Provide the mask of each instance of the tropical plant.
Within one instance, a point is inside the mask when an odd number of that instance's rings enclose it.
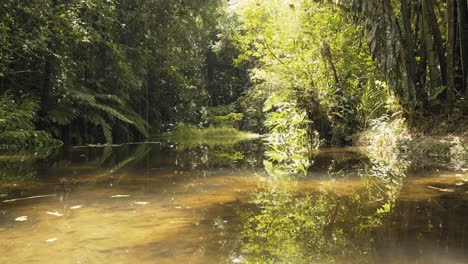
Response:
[[[35,148],[56,147],[61,145],[62,143],[54,138],[46,132],[36,130],[33,121],[39,108],[38,101],[30,96],[24,95],[18,98],[13,96],[11,93],[6,93],[0,97],[0,149],[7,150],[17,150],[27,148]]]

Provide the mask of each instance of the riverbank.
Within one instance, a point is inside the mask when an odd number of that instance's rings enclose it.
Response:
[[[356,135],[353,141],[354,145],[363,148],[369,155],[382,160],[405,159],[418,166],[425,167],[435,164],[451,169],[464,171],[468,171],[468,130],[461,129],[457,132],[444,134],[440,133],[429,133],[413,132],[408,128],[404,119],[395,119],[384,121],[376,122],[367,130]]]

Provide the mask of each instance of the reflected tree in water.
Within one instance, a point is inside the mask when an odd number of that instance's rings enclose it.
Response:
[[[361,194],[356,193],[346,197],[327,190],[312,194],[298,193],[295,189],[298,183],[290,180],[278,180],[267,183],[261,190],[256,192],[253,200],[254,210],[241,212],[245,226],[242,232],[243,242],[239,253],[245,258],[245,263],[330,263],[340,259],[347,259],[348,263],[364,263],[365,256],[370,252],[373,243],[372,234],[381,224],[381,218],[383,214],[376,213],[376,206],[367,204],[365,193]]]
[[[272,158],[264,163],[269,176],[253,195],[252,206],[239,212],[244,222],[241,239],[239,253],[246,263],[330,263],[334,262],[353,263],[367,263],[374,247],[375,233],[380,230],[385,219],[394,207],[397,196],[403,185],[403,181],[409,163],[394,156],[394,159],[383,158],[376,155],[364,160],[364,168],[356,174],[364,180],[364,185],[347,194],[340,194],[324,186],[318,192],[304,193],[298,190],[305,181],[296,181],[305,177],[310,167],[319,156],[308,156],[299,145],[288,144],[288,148],[284,149],[267,141],[270,149],[266,156],[282,158]],[[330,175],[348,177],[339,173],[340,169],[348,161],[337,156],[330,163],[326,169]],[[298,146],[295,150],[292,146]]]

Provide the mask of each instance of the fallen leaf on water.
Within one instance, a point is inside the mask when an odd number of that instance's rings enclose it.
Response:
[[[114,195],[110,197],[112,198],[123,198],[130,197],[130,195],[122,195],[118,194],[120,195]]]
[[[48,243],[57,241],[57,238],[53,237],[55,238],[50,238],[45,241]]]
[[[431,186],[426,186],[429,188],[444,192],[455,192],[455,190],[453,189],[447,189],[439,188]]]
[[[150,203],[148,202],[134,202],[134,204],[142,205],[146,205]]]
[[[19,217],[18,217],[14,220],[17,221],[22,222],[23,221],[27,221],[28,220],[28,216],[21,216]]]
[[[56,216],[60,217],[64,215],[58,212],[46,212],[47,214]]]
[[[77,209],[81,208],[84,206],[82,205],[78,205],[70,207],[70,209],[74,210]]]

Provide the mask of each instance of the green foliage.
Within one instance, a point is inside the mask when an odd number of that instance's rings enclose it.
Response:
[[[252,131],[260,133],[265,131],[264,124],[265,118],[265,114],[263,111],[263,105],[267,97],[267,93],[266,93],[260,89],[248,89],[244,95],[240,97],[238,101],[239,107],[244,116],[240,126],[245,130]]]
[[[399,160],[399,150],[401,146],[409,142],[412,138],[405,120],[397,115],[393,116],[394,117],[384,116],[370,121],[370,129],[365,131],[357,136],[356,144],[366,146],[371,157],[390,162]]]
[[[456,0],[447,2],[436,0],[399,1],[385,0],[380,2],[370,1],[359,1],[343,2],[342,4],[355,14],[357,23],[365,30],[371,52],[385,78],[388,83],[388,89],[392,92],[411,126],[416,127],[433,122],[427,120],[427,112],[437,116],[444,113],[461,120],[460,110],[466,103],[468,72],[463,65],[463,61],[468,61],[468,57],[461,54],[467,54],[468,44],[466,33],[455,29],[466,27],[467,10],[465,2]],[[456,129],[456,124],[452,129]]]
[[[243,114],[241,113],[229,113],[228,115],[220,116],[215,116],[214,119],[214,124],[217,126],[240,127],[238,126],[243,118]]]
[[[298,175],[305,175],[311,163],[306,155],[309,150],[314,148],[318,148],[319,144],[318,137],[314,137],[312,143],[309,136],[311,132],[308,129],[308,123],[305,116],[305,111],[301,110],[293,103],[283,93],[271,95],[265,103],[264,110],[267,114],[265,124],[270,132],[266,137],[265,140],[269,148],[265,153],[269,160],[264,162],[267,171],[272,177],[276,177]]]
[[[400,110],[412,126],[418,123],[412,118],[426,113],[437,114],[445,105],[453,125],[464,117],[467,73],[464,36],[456,33],[452,42],[440,32],[454,33],[449,27],[463,20],[462,13],[452,23],[446,16],[449,5],[438,0],[419,0],[410,5],[408,0],[398,2],[386,0],[379,4],[363,1],[281,1],[275,0],[239,1],[235,4],[220,0],[195,1],[175,0],[83,1],[79,0],[53,1],[32,0],[28,2],[12,0],[0,3],[0,93],[10,89],[17,95],[30,94],[38,100],[36,125],[68,144],[107,143],[147,139],[151,135],[166,131],[171,124],[184,123],[199,127],[228,126],[250,131],[280,133],[290,131],[300,141],[307,137],[313,147],[318,143],[317,132],[322,142],[348,143],[352,134],[369,127],[371,120]],[[363,36],[368,38],[369,46],[363,45]],[[433,22],[426,17],[437,17]]]
[[[88,90],[83,89],[82,91],[78,90],[72,90],[62,95],[58,104],[50,108],[45,117],[45,121],[52,124],[56,123],[62,126],[69,125],[76,120],[80,120],[93,125],[101,127],[105,142],[110,145],[113,141],[112,132],[112,123],[116,120],[134,126],[140,134],[147,136],[146,129],[148,125],[140,116],[129,107],[117,96],[109,94],[96,94]]]
[[[16,150],[28,148],[43,148],[60,146],[62,143],[51,136],[51,135],[44,131],[37,131],[33,122],[38,108],[38,101],[30,96],[24,95],[18,98],[14,97],[10,92],[0,96],[0,149],[7,150]]]
[[[206,121],[205,122],[204,126],[229,127],[231,127],[239,129],[242,119],[243,121],[244,114],[235,112],[236,111],[234,103],[230,105],[225,105],[214,107],[208,107],[207,110],[206,117],[202,118]]]
[[[29,93],[38,98],[39,104],[37,124],[68,143],[74,144],[130,141],[148,137],[150,133],[160,132],[166,124],[178,121],[196,123],[201,121],[203,106],[207,105],[211,95],[215,92],[206,75],[206,55],[214,41],[218,41],[218,22],[225,4],[222,0],[212,0],[199,2],[150,0],[146,1],[87,1],[73,0],[62,2],[51,2],[36,0],[26,3],[17,0],[0,3],[0,92],[10,88],[18,93]],[[237,79],[233,76],[220,79],[216,86],[234,84]],[[230,62],[228,56],[219,60],[226,64]],[[234,102],[239,92],[232,95]],[[214,69],[223,74],[215,64]]]
[[[468,142],[465,141],[459,138],[455,138],[452,142],[450,149],[450,152],[451,162],[456,169],[468,168]]]
[[[285,104],[289,104],[289,108],[296,108],[295,112],[301,112],[304,118],[304,123],[313,141],[317,130],[320,134],[319,136],[335,143],[349,140],[351,135],[366,125],[366,120],[383,112],[386,93],[382,91],[375,65],[368,51],[361,44],[360,34],[361,28],[355,26],[350,16],[334,4],[325,2],[297,1],[282,1],[264,0],[253,2],[242,2],[237,11],[243,26],[232,39],[242,52],[235,63],[256,62],[255,67],[250,73],[256,95],[261,95],[266,101],[265,110],[269,111],[268,101],[275,100],[282,97]],[[285,112],[282,118],[296,120],[292,112],[290,116]],[[278,114],[272,114],[269,118],[278,119]],[[274,96],[276,99],[266,99]],[[328,132],[326,126],[331,126]]]

